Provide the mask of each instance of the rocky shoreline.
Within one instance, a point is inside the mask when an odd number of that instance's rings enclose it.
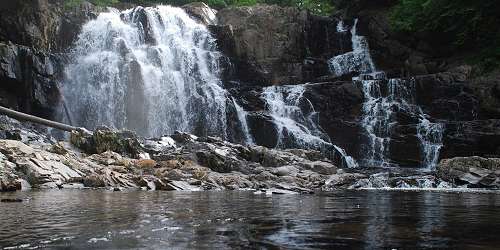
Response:
[[[309,193],[342,189],[387,188],[454,188],[459,187],[482,188],[500,188],[500,159],[488,159],[477,157],[465,157],[442,160],[436,171],[430,171],[395,169],[339,168],[319,151],[298,149],[277,150],[259,146],[247,146],[226,142],[214,137],[198,137],[189,134],[178,132],[173,135],[154,139],[143,139],[128,131],[113,131],[106,128],[98,129],[92,133],[72,132],[68,139],[58,141],[49,132],[56,134],[51,130],[24,123],[2,116],[0,120],[1,133],[0,148],[0,191],[57,188],[102,188],[118,190],[129,189],[158,190],[184,190],[188,191],[209,190],[256,190],[277,193]]]

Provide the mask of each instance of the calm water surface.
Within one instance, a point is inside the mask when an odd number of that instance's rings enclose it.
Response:
[[[292,249],[397,248],[401,249],[414,248],[492,249],[500,248],[500,193],[397,192],[391,191],[347,191],[318,195],[274,195],[270,196],[245,192],[120,192],[83,190],[53,190],[4,194],[0,194],[0,198],[16,197],[26,199],[24,203],[0,203],[0,248],[85,249],[93,248],[110,249],[214,249],[228,249],[254,248],[263,249]]]

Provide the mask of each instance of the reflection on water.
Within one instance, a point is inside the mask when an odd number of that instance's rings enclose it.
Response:
[[[277,195],[269,196],[244,192],[141,192],[79,191],[55,190],[6,194],[0,194],[0,198],[17,197],[28,200],[22,203],[0,203],[0,246],[8,249],[12,247],[33,248],[37,247],[86,249],[91,248],[147,248],[182,248],[195,249],[218,248],[301,248],[339,249],[346,248],[423,248],[427,247],[448,248],[494,248],[500,246],[500,193],[488,193],[391,192],[387,191],[346,191],[321,195]]]

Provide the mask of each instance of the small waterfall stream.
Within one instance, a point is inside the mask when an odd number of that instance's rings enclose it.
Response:
[[[328,63],[331,72],[338,76],[346,75],[352,72],[364,73],[375,72],[375,66],[370,55],[369,50],[368,43],[365,37],[357,35],[357,27],[358,19],[355,19],[354,24],[350,30],[351,34],[351,39],[353,51],[348,52],[334,57],[329,60]],[[344,25],[343,21],[340,21],[337,27],[337,32],[347,32],[348,28]]]
[[[329,136],[323,132],[318,123],[318,114],[314,109],[312,104],[304,95],[306,85],[286,85],[282,86],[272,86],[264,88],[262,96],[266,104],[266,107],[276,126],[278,135],[277,148],[313,148],[322,151],[332,151],[340,154],[344,164],[350,168],[357,167],[356,161],[351,157],[341,148],[331,143]]]
[[[244,143],[247,145],[255,145],[254,139],[250,133],[250,132],[247,121],[247,114],[248,114],[236,101],[234,97],[231,98],[231,99],[236,111],[236,113],[240,127],[244,137]]]
[[[389,147],[394,126],[398,123],[396,117],[397,112],[402,112],[419,120],[416,126],[417,132],[416,136],[419,140],[422,153],[422,168],[433,169],[439,159],[439,152],[442,146],[442,136],[444,128],[443,124],[431,122],[428,117],[416,103],[415,96],[416,92],[413,79],[405,80],[397,78],[387,79],[384,72],[377,72],[370,54],[368,43],[366,38],[357,34],[357,18],[350,30],[352,38],[352,44],[353,50],[344,54],[336,56],[329,60],[330,71],[336,76],[340,76],[356,72],[359,76],[353,77],[353,81],[361,83],[365,99],[363,106],[363,116],[361,124],[368,136],[368,141],[363,150],[363,164],[367,166],[391,166]],[[337,32],[347,32],[348,28],[344,27],[343,21],[338,23]]]

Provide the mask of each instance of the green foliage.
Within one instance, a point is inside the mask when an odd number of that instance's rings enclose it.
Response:
[[[500,21],[500,1],[496,0],[402,0],[392,9],[391,20],[392,25],[396,31],[412,34],[416,37],[424,39],[429,42],[432,46],[449,54],[453,54],[462,51],[477,51],[481,55],[479,59],[475,59],[489,68],[495,64],[500,65],[499,59],[500,43],[500,30],[496,28]]]
[[[110,6],[114,4],[119,2],[119,0],[87,0],[90,2],[98,6]],[[79,5],[84,1],[82,0],[66,0],[65,3],[65,7],[69,8],[78,6]]]

